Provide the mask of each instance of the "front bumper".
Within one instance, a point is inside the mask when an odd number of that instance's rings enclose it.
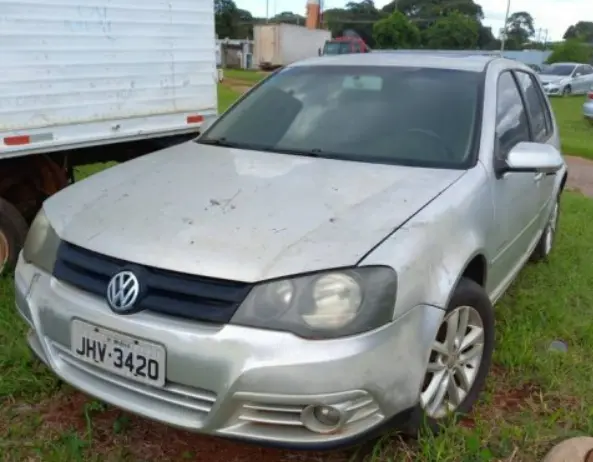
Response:
[[[319,341],[306,340],[287,333],[229,325],[217,326],[181,320],[144,312],[129,316],[115,315],[103,300],[66,285],[25,262],[20,258],[15,275],[16,302],[18,310],[31,327],[28,342],[35,354],[62,379],[82,391],[127,411],[174,426],[202,433],[278,446],[306,449],[327,449],[354,444],[378,428],[406,414],[417,405],[429,349],[445,312],[437,308],[419,305],[394,322],[376,331],[344,339]],[[98,326],[162,344],[167,352],[166,383],[163,388],[149,387],[80,361],[70,351],[70,325],[75,318]],[[330,434],[311,431],[303,424],[302,413],[306,406],[319,404],[333,405],[343,409],[347,417],[345,426]]]
[[[563,86],[555,85],[544,85],[543,88],[546,95],[550,96],[561,95],[563,91]]]

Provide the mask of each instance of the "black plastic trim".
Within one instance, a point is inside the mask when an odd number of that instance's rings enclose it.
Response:
[[[111,277],[121,270],[137,268],[136,274],[146,288],[144,295],[138,302],[135,312],[147,310],[173,316],[220,324],[228,323],[252,288],[254,284],[191,275],[135,264],[94,252],[63,241],[59,247],[53,274],[56,279],[82,290],[100,297],[105,297],[107,286]]]

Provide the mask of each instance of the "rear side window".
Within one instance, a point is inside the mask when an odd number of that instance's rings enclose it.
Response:
[[[504,159],[508,153],[517,143],[530,140],[530,136],[527,112],[524,107],[520,91],[512,74],[508,71],[501,74],[498,81],[497,100],[496,134],[498,141],[498,155]]]
[[[535,77],[525,72],[517,71],[516,75],[524,96],[528,114],[531,122],[533,141],[539,142],[543,142],[548,140],[552,134],[552,129],[551,116],[538,82],[535,79]]]

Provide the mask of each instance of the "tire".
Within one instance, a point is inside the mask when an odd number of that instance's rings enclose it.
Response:
[[[426,402],[426,395],[434,384],[439,372],[429,372],[429,368],[437,362],[439,354],[435,349],[431,352],[424,382],[422,386],[420,402],[404,432],[410,436],[415,437],[425,429],[434,434],[438,433],[443,425],[456,422],[460,417],[469,412],[477,400],[484,387],[491,364],[495,338],[495,326],[493,308],[488,296],[483,288],[473,280],[462,278],[455,290],[446,311],[445,317],[439,329],[435,341],[446,343],[446,327],[449,320],[454,321],[455,314],[470,313],[470,325],[473,329],[465,329],[465,340],[470,339],[469,333],[477,333],[476,328],[481,323],[482,335],[474,345],[459,352],[456,356],[467,356],[473,351],[478,352],[481,344],[481,357],[474,359],[472,368],[466,367],[466,372],[473,380],[462,396],[454,410],[450,409],[441,415],[437,415],[432,408],[437,400]],[[450,369],[452,361],[449,366],[444,365],[445,375],[452,377],[457,389],[460,387],[459,372],[452,374],[451,370],[459,370],[459,364]],[[444,399],[450,398],[448,391]]]
[[[572,89],[570,85],[565,86],[562,91],[562,97],[569,96],[572,94]]]
[[[11,204],[0,197],[0,276],[6,273],[16,265],[18,255],[24,243],[28,230],[28,226],[25,220],[18,210]]]
[[[543,233],[538,243],[531,256],[531,261],[536,262],[547,261],[554,245],[560,216],[560,196],[558,195],[555,200],[551,213]]]

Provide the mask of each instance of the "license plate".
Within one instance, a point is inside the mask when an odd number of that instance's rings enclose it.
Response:
[[[160,345],[141,340],[77,320],[73,320],[71,327],[71,352],[76,358],[123,377],[155,387],[163,387],[165,383],[166,369],[166,349]]]

